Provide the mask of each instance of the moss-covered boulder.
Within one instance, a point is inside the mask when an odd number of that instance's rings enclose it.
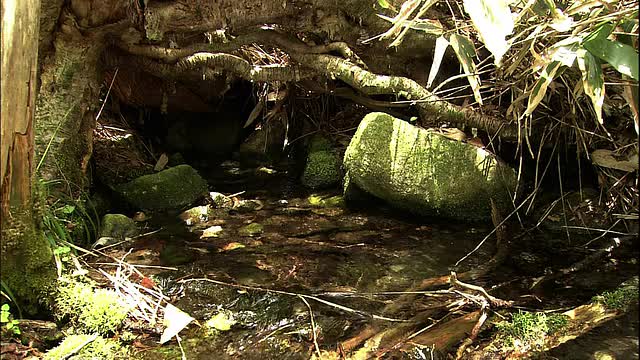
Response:
[[[301,179],[302,184],[307,187],[314,189],[326,188],[337,184],[340,180],[340,158],[328,140],[322,137],[317,136],[312,139],[310,145],[305,167]]]
[[[465,143],[448,139],[438,134],[424,130],[384,113],[369,113],[361,122],[345,153],[344,164],[348,179],[345,183],[353,185],[397,207],[419,215],[436,216],[474,221],[489,220],[491,212],[490,197],[506,213],[511,204],[508,190],[514,188],[516,181],[515,172],[484,149]],[[344,192],[349,192],[348,185]],[[350,197],[345,194],[347,201]]]
[[[154,174],[142,176],[118,187],[117,190],[128,202],[142,209],[154,210],[173,209],[180,209],[192,203],[206,194],[208,190],[206,181],[197,173],[197,171],[188,165],[180,165]]]

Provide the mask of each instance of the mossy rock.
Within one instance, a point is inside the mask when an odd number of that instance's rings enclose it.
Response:
[[[121,214],[107,214],[102,218],[101,225],[100,237],[111,237],[116,239],[123,240],[126,238],[131,238],[139,234],[139,230],[133,220],[125,215]]]
[[[314,137],[311,141],[305,167],[301,180],[303,185],[310,188],[315,189],[327,188],[335,185],[339,182],[341,177],[340,170],[340,159],[332,147],[330,142],[324,138],[320,137]]]
[[[338,195],[326,197],[320,196],[316,194],[312,194],[307,199],[310,205],[319,207],[328,208],[341,208],[345,206],[344,199],[342,195]]]
[[[511,207],[509,190],[514,188],[516,183],[515,171],[507,166],[486,150],[466,143],[448,139],[440,135],[424,130],[384,113],[369,113],[361,122],[345,153],[343,165],[348,175],[348,182],[396,207],[420,215],[450,218],[471,221],[485,221],[491,219],[491,209],[490,200],[492,197],[504,215]],[[348,202],[351,195],[345,193],[345,198]]]
[[[141,209],[156,210],[175,209],[179,209],[189,205],[207,193],[207,183],[190,165],[180,165],[175,167],[164,170],[155,174],[142,176],[130,182],[118,187],[117,190],[127,201]]]
[[[238,230],[239,235],[244,236],[257,236],[263,233],[263,227],[261,224],[257,223],[251,223],[239,229]]]

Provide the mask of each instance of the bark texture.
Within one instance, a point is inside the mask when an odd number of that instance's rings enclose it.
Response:
[[[2,195],[1,209],[2,234],[0,239],[2,280],[14,296],[17,303],[27,310],[35,310],[39,301],[43,300],[42,294],[56,274],[53,270],[52,254],[37,223],[38,216],[33,211],[34,197],[32,193],[34,162],[33,150],[34,144],[34,129],[33,124],[37,83],[37,66],[39,26],[39,0],[28,0],[16,1],[10,0],[2,3],[2,75],[0,87],[2,102],[1,115],[1,168],[0,187]]]

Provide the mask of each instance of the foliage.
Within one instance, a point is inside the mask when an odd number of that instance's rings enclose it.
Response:
[[[463,75],[453,77],[437,85],[432,92],[446,100],[467,99],[469,87],[475,99],[475,105],[484,105],[520,126],[518,157],[526,151],[534,158],[539,157],[530,136],[535,135],[543,144],[555,141],[566,146],[575,146],[578,156],[585,156],[597,149],[611,149],[622,159],[636,159],[639,143],[624,133],[634,130],[639,134],[638,85],[639,72],[638,57],[638,32],[639,26],[637,2],[620,0],[604,2],[583,0],[567,2],[548,0],[523,1],[467,0],[451,2],[432,0],[406,0],[395,17],[379,16],[393,23],[391,27],[380,39],[394,39],[389,46],[398,46],[409,29],[426,33],[436,38],[434,56],[427,84],[431,88],[447,48],[451,45],[463,70]],[[600,165],[601,186],[609,198],[605,200],[609,212],[637,217],[637,184],[627,180],[623,172],[615,173]],[[441,88],[451,81],[464,76],[469,82],[468,87]],[[421,26],[424,22],[439,22],[439,29]],[[393,8],[379,2],[382,12],[396,12]]]
[[[627,287],[622,287],[610,292],[608,290],[600,295],[594,297],[593,301],[603,304],[606,307],[610,309],[620,310],[625,308],[629,305],[633,303],[638,301],[638,287],[629,286]]]
[[[128,313],[128,308],[119,298],[118,294],[114,291],[103,289],[96,289],[89,284],[83,283],[79,281],[62,277],[59,280],[59,290],[56,299],[56,310],[55,314],[58,319],[68,319],[82,331],[103,334],[108,334],[113,333],[118,329]]]
[[[60,345],[47,352],[44,356],[44,360],[65,359],[75,360],[88,359],[102,359],[106,360],[123,359],[127,359],[126,349],[122,348],[116,341],[98,336],[93,339],[91,335],[71,335],[66,337]]]
[[[545,337],[559,331],[568,324],[568,317],[560,314],[554,314],[548,315],[544,313],[540,312],[535,313],[531,312],[519,312],[512,315],[512,321],[498,323],[496,326],[505,345],[510,346],[520,346],[535,347],[541,344]]]
[[[18,326],[20,321],[12,318],[9,304],[4,303],[0,309],[0,324],[4,325],[5,329],[12,333],[14,335],[20,335],[21,332]]]

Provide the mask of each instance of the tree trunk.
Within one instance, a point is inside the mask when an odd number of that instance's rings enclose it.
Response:
[[[52,259],[52,253],[40,229],[38,216],[34,211],[33,181],[34,169],[34,128],[33,123],[37,84],[37,70],[40,0],[5,0],[2,6],[2,54],[0,95],[2,100],[1,111],[2,117],[0,178],[2,227],[0,240],[1,250],[1,277],[9,292],[14,295],[19,305],[26,305],[25,309],[32,311],[36,309],[39,302],[47,296],[42,296],[55,276]]]

